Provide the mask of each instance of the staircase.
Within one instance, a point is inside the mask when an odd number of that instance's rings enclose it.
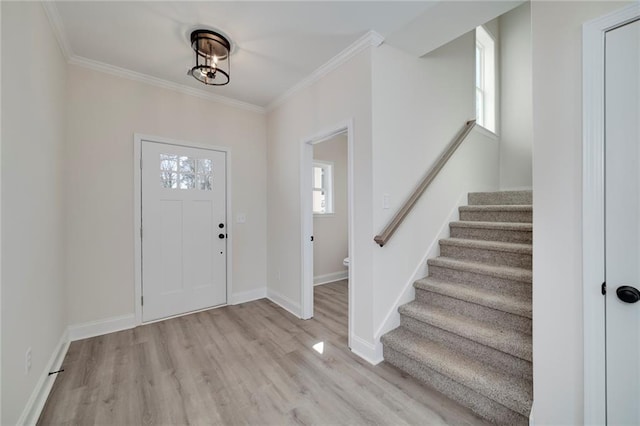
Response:
[[[382,336],[384,360],[424,382],[494,423],[508,425],[527,425],[532,399],[532,307],[531,303],[532,263],[532,195],[529,190],[491,193],[471,193],[468,197],[469,205],[459,208],[460,221],[450,223],[451,238],[440,240],[440,257],[428,260],[429,276],[414,282],[416,300],[400,307],[401,326]]]

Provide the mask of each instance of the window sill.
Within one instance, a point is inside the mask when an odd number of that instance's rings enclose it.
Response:
[[[499,140],[499,136],[495,133],[487,129],[479,124],[476,124],[476,126],[474,126],[474,131],[475,131],[493,140],[497,141]]]

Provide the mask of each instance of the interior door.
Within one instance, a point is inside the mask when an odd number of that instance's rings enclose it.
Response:
[[[226,208],[226,156],[224,152],[186,147],[148,141],[142,141],[142,169],[141,173],[142,203],[142,292],[143,296],[142,313],[143,321],[154,320],[226,303],[226,255],[227,251]]]
[[[636,302],[640,294],[640,229],[640,20],[606,32],[605,41],[605,159],[605,263],[607,290],[606,301],[607,423],[611,425],[640,425],[640,303]]]

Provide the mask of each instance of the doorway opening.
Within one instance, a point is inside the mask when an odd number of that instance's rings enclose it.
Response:
[[[353,158],[351,122],[335,126],[335,127],[316,136],[303,140],[301,152],[301,169],[302,279],[302,319],[308,319],[314,317],[314,293],[317,298],[318,308],[325,312],[332,309],[336,314],[336,318],[346,319],[349,339],[349,347],[351,347],[353,304],[354,297],[353,286],[354,271],[353,252]]]

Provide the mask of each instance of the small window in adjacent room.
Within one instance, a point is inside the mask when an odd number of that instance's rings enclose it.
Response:
[[[477,123],[488,130],[495,133],[496,122],[495,117],[496,112],[495,75],[495,42],[492,36],[486,31],[484,27],[480,26],[476,28],[476,47],[475,51],[476,63],[475,83],[476,91],[476,115]]]
[[[333,214],[333,164],[328,162],[313,161],[313,214],[320,215]]]

